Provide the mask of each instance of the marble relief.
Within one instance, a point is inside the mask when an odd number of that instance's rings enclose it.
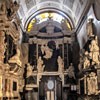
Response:
[[[91,72],[87,78],[88,91],[88,95],[97,94],[98,90],[98,89],[97,76],[95,72]]]

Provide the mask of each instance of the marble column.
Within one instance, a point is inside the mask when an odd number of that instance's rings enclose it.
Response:
[[[51,100],[54,100],[55,96],[54,95],[54,91],[51,91]]]
[[[47,100],[51,100],[50,91],[47,91]]]

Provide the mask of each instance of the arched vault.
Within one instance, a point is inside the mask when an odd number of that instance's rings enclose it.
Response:
[[[21,5],[18,12],[18,16],[20,17],[22,24],[23,29],[26,31],[26,29],[29,23],[33,18],[35,16],[43,12],[49,11],[47,12],[51,12],[50,11],[56,12],[62,15],[68,19],[74,29],[76,25],[77,26],[78,23],[80,18],[81,18],[83,13],[90,2],[92,0],[20,0],[20,1],[18,0],[16,1],[19,1],[20,5]]]

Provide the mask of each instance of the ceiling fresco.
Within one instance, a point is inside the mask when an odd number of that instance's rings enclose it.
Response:
[[[90,0],[20,0],[22,1],[18,0],[17,0],[20,4],[20,9],[18,10],[18,14],[22,22],[22,26],[25,28],[26,28],[30,21],[30,20],[34,19],[32,18],[42,12],[52,11],[57,12],[62,15],[67,16],[71,21],[75,27],[77,25],[79,20],[82,16],[82,14],[84,11],[86,7],[87,6],[88,6]]]

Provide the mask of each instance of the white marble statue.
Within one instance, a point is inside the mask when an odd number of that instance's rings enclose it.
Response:
[[[83,66],[84,66],[84,69],[89,68],[90,64],[90,60],[88,58],[89,54],[87,50],[85,53],[85,54]]]
[[[39,57],[37,63],[37,69],[39,73],[43,72],[45,65],[43,65],[43,61],[41,57]]]
[[[59,45],[58,41],[54,42],[56,43],[56,49],[59,49]]]
[[[10,58],[8,62],[11,63],[16,63],[21,66],[22,64],[22,62],[20,60],[20,51],[18,47],[17,50],[16,54],[12,57]]]
[[[83,63],[84,61],[83,56],[80,52],[80,57],[78,67],[79,71],[82,71],[83,67]]]
[[[45,53],[44,58],[47,59],[51,58],[53,53],[52,49],[50,49],[46,44],[45,49]]]
[[[45,52],[45,47],[42,43],[41,47],[41,51],[43,55]]]
[[[63,60],[59,55],[57,60],[58,64],[58,70],[59,72],[63,72],[64,70],[64,64]]]
[[[100,63],[99,58],[100,56],[98,43],[97,38],[96,36],[95,39],[91,41],[91,45],[89,46],[90,50],[90,54],[89,54],[93,61],[97,63],[95,64],[99,64]]]
[[[74,78],[75,79],[74,67],[72,63],[71,63],[68,69],[67,70],[68,75],[70,78]]]
[[[93,19],[89,19],[87,25],[86,29],[87,27],[87,36],[89,37],[93,36]]]
[[[31,76],[33,72],[34,67],[32,67],[28,62],[27,67],[27,77]]]
[[[88,95],[96,94],[98,90],[98,86],[96,73],[95,72],[91,72],[89,75],[89,77],[87,79],[88,91]]]

